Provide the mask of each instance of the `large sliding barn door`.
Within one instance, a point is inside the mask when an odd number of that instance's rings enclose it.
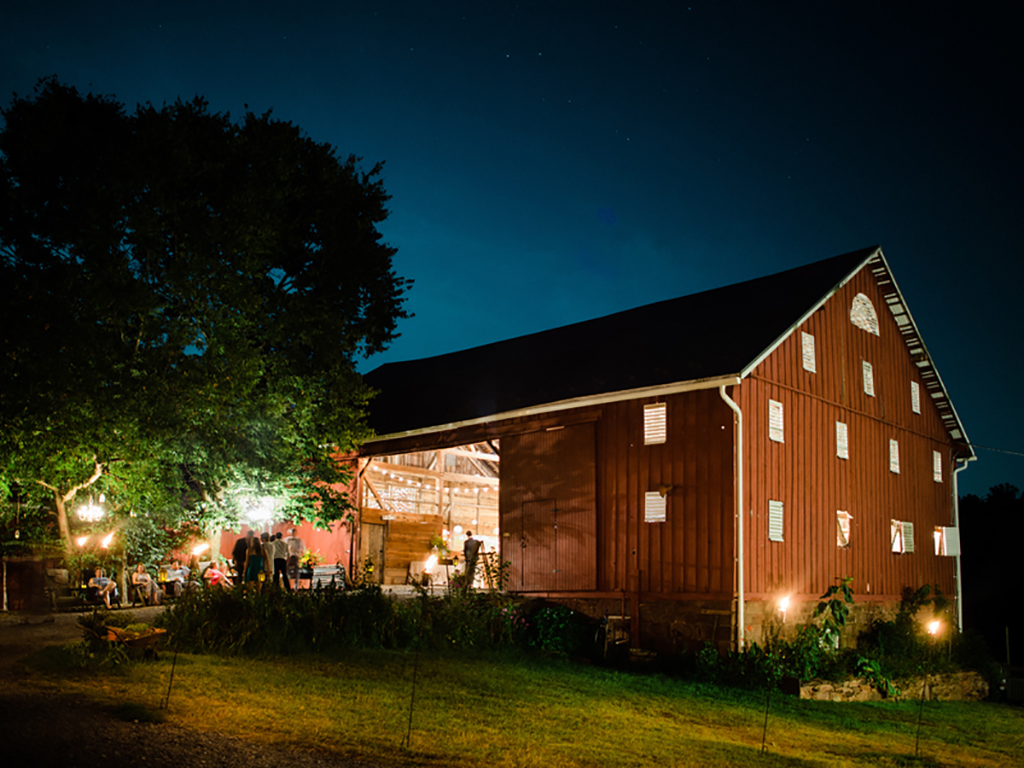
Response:
[[[503,437],[501,441],[501,465],[500,504],[503,558],[511,562],[510,587],[514,590],[527,591],[583,590],[596,588],[596,532],[595,435],[593,421],[548,431]]]

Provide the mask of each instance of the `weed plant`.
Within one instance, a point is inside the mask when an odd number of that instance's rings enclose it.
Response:
[[[452,590],[435,597],[422,589],[412,600],[393,600],[376,585],[363,583],[351,590],[330,585],[294,592],[272,589],[247,595],[242,590],[206,589],[185,596],[159,618],[178,648],[234,654],[287,654],[358,649],[487,650],[530,651],[559,656],[577,656],[589,651],[587,640],[594,633],[584,617],[563,607],[520,601],[496,592]]]

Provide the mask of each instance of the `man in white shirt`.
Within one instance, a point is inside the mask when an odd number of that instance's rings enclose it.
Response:
[[[287,549],[287,554],[286,577],[291,580],[292,590],[297,590],[299,586],[299,561],[306,551],[306,547],[304,541],[296,535],[297,529],[291,527],[289,536],[285,541]]]

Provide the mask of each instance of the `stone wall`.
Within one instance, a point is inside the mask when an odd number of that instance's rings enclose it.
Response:
[[[981,701],[989,695],[988,682],[978,672],[961,672],[949,674],[905,679],[893,682],[902,693],[890,700],[919,700],[923,695],[926,700],[957,701]],[[832,682],[817,680],[808,681],[800,685],[800,698],[823,701],[846,702],[877,701],[885,699],[874,685],[858,678],[840,682]]]

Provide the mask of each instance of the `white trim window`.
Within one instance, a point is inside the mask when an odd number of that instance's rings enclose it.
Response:
[[[914,526],[912,522],[891,519],[891,549],[893,553],[912,553],[915,551],[914,544]]]
[[[850,546],[850,537],[852,516],[847,511],[841,510],[837,510],[836,514],[837,532],[837,546],[840,548],[846,548]]]
[[[770,440],[781,443],[784,442],[784,422],[783,405],[780,401],[769,400],[769,436]]]
[[[801,332],[802,354],[802,365],[803,369],[811,373],[816,373],[816,365],[815,342],[814,336],[805,332]]]
[[[935,483],[943,483],[942,458],[942,454],[938,451],[933,451],[933,479]]]
[[[873,305],[869,298],[863,293],[858,293],[854,298],[851,306],[850,315],[851,322],[857,327],[876,336],[880,336],[878,318]]]
[[[920,385],[917,381],[910,381],[911,391],[911,404],[913,413],[917,414],[921,414]]]
[[[848,428],[846,423],[837,421],[835,422],[836,434],[836,456],[841,459],[849,460],[849,451]]]
[[[648,445],[665,443],[667,439],[667,403],[655,403],[644,405],[644,444]]]
[[[899,447],[898,441],[894,439],[889,439],[889,468],[892,473],[899,474],[900,472]]]
[[[865,360],[862,360],[862,370],[863,390],[865,394],[871,397],[875,396],[874,380],[873,373],[873,367],[871,363]]]
[[[783,536],[784,506],[782,501],[773,500],[769,500],[768,505],[768,537],[770,541],[775,541],[780,542],[784,541]]]
[[[667,496],[663,496],[659,491],[645,492],[645,501],[644,522],[649,523],[661,523],[666,522],[667,512]]]
[[[933,533],[936,556],[960,556],[960,545],[958,528],[954,527],[946,527],[936,526]]]

